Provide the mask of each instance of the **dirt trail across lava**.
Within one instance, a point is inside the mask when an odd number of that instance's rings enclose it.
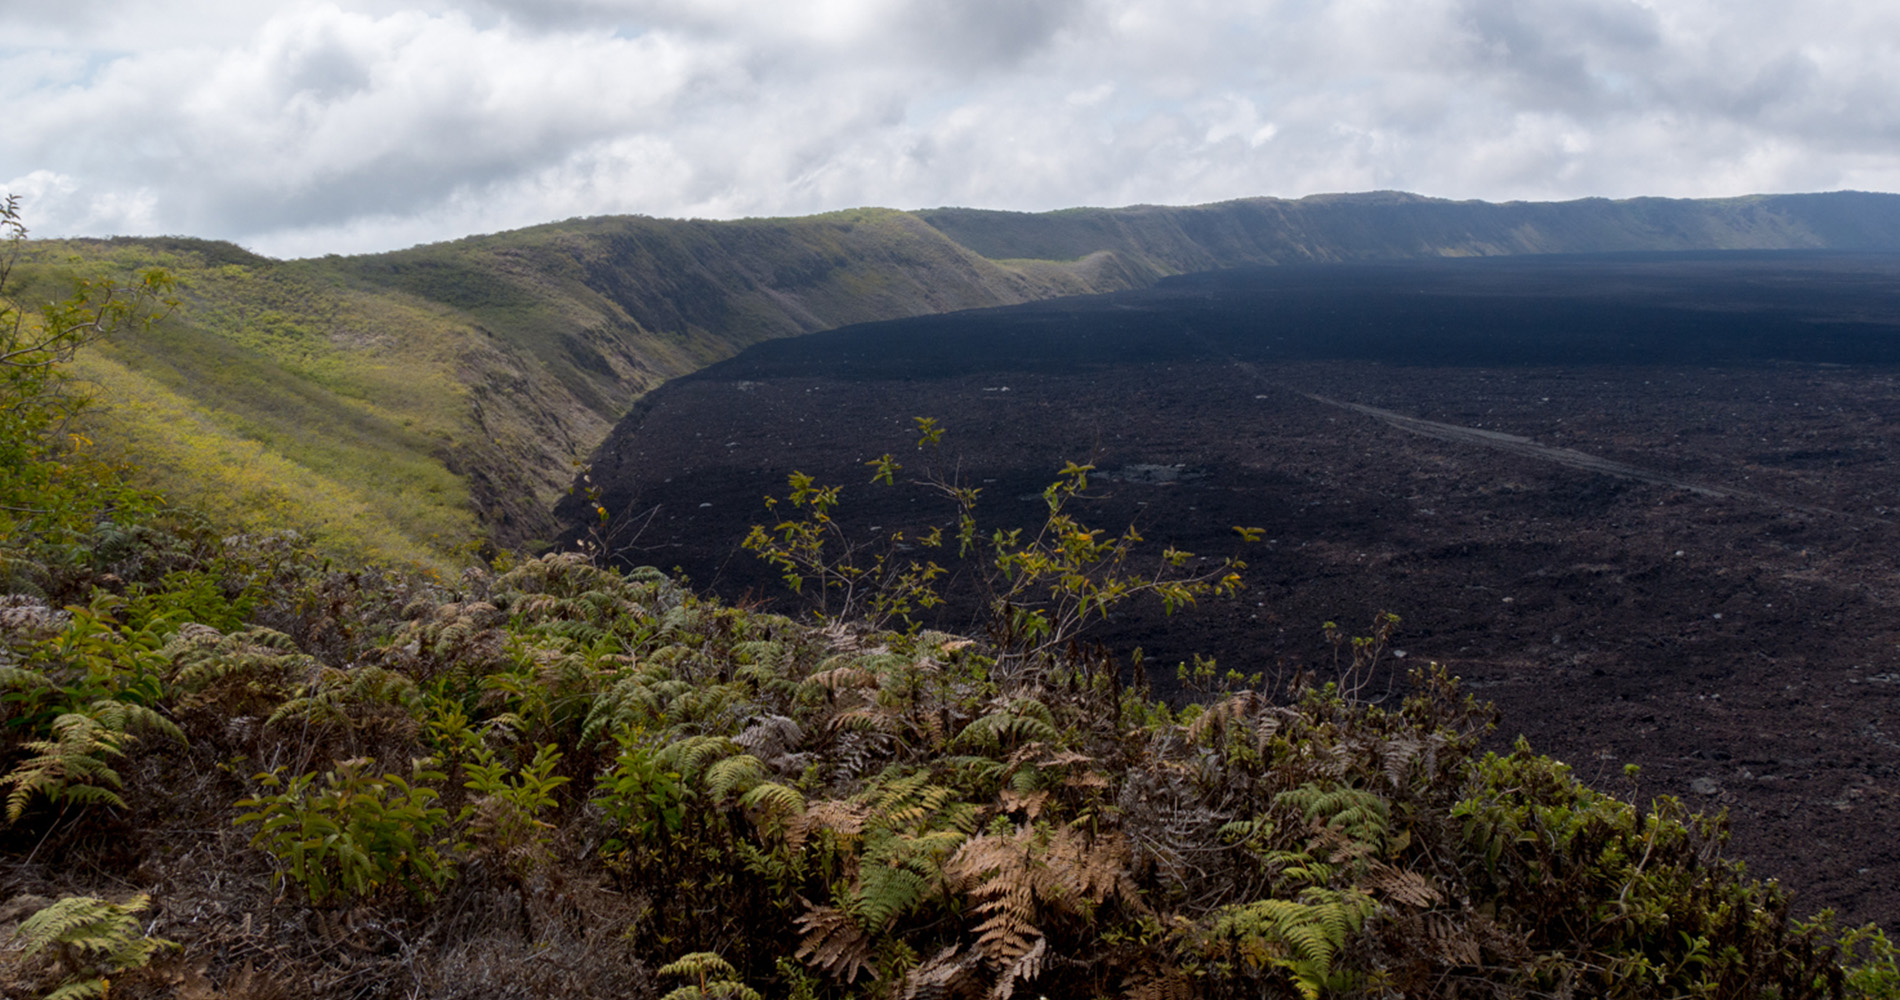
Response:
[[[1656,485],[1670,486],[1708,497],[1741,499],[1792,511],[1864,521],[1872,520],[1839,511],[1788,502],[1758,492],[1714,486],[1611,460],[1572,449],[1542,444],[1530,438],[1503,432],[1462,426],[1419,418],[1372,406],[1301,392],[1307,399],[1371,416],[1397,429],[1448,442],[1475,445],[1589,472],[1604,474]]]
[[[1802,513],[1868,522],[1866,518],[1840,511],[1795,503],[1754,491],[1711,485],[1564,447],[1548,445],[1520,435],[1424,419],[1373,406],[1338,399],[1281,385],[1264,375],[1256,365],[1240,359],[1205,338],[1189,335],[1206,350],[1225,359],[1261,387],[1295,394],[1318,403],[1363,414],[1406,432],[1453,443],[1473,445],[1584,471],[1686,490],[1705,497],[1738,499]]]

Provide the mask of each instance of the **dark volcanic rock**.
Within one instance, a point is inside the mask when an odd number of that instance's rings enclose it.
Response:
[[[925,489],[872,487],[864,463],[886,452],[919,469],[910,418],[935,415],[948,429],[943,458],[983,491],[979,513],[990,525],[1032,524],[1042,510],[1039,491],[1066,461],[1091,461],[1102,471],[1084,517],[1213,557],[1237,551],[1232,525],[1261,526],[1267,540],[1247,550],[1249,590],[1172,619],[1142,607],[1120,612],[1099,637],[1123,652],[1139,646],[1166,669],[1198,650],[1244,670],[1331,669],[1320,623],[1364,624],[1383,608],[1404,616],[1395,667],[1440,660],[1503,710],[1503,739],[1520,733],[1606,788],[1641,799],[1666,794],[1733,815],[1735,853],[1794,887],[1803,907],[1835,906],[1849,919],[1900,920],[1900,863],[1890,835],[1900,781],[1900,627],[1894,556],[1900,551],[1900,255],[1746,253],[1451,261],[1222,272],[1167,281],[1149,291],[859,327],[764,345],[649,394],[593,459],[621,559],[685,569],[696,583],[735,597],[776,598],[784,589],[738,542],[794,468],[845,486],[841,521],[860,538],[945,520],[949,511]],[[1622,776],[1624,763],[1643,765],[1633,787]]]

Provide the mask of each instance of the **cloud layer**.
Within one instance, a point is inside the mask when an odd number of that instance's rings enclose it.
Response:
[[[862,205],[1039,209],[1389,188],[1488,200],[1650,195],[1695,196],[1841,188],[1900,189],[1900,6],[1840,0],[1204,0],[496,0],[258,4],[245,0],[154,0],[57,5],[0,0],[1,189],[21,195],[36,234],[180,233],[227,238],[276,256],[376,250],[574,216],[633,212],[667,216],[791,215]]]

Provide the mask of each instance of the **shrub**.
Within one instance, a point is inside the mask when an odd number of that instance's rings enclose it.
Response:
[[[341,762],[318,783],[316,773],[283,779],[281,769],[255,776],[266,787],[283,791],[240,800],[236,806],[253,810],[237,817],[235,825],[259,824],[251,843],[271,854],[280,867],[280,876],[305,887],[313,906],[344,899],[367,897],[388,884],[401,884],[417,897],[428,898],[450,878],[453,872],[430,838],[448,819],[446,810],[432,805],[439,794],[421,782],[444,779],[442,773],[418,769],[408,780],[389,772],[377,777],[370,772],[374,760],[360,759]]]

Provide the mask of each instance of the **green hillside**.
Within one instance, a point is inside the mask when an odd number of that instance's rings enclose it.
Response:
[[[158,486],[242,528],[316,527],[338,550],[452,568],[483,543],[527,549],[554,532],[548,509],[613,423],[646,390],[764,340],[854,323],[1148,285],[1165,275],[1246,264],[1453,255],[1726,248],[1892,248],[1900,244],[1900,197],[1844,193],[1705,201],[1637,200],[1505,205],[1447,202],[1399,194],[1257,199],[1186,208],[1077,209],[1038,214],[949,209],[914,212],[866,209],[801,218],[707,222],[628,217],[584,219],[368,256],[275,261],[224,243],[178,238],[33,242],[21,269],[30,286],[79,268],[122,272],[159,263],[177,274],[183,305],[146,335],[122,338],[83,358],[83,373],[100,388],[87,430],[99,448],[141,465]]]

